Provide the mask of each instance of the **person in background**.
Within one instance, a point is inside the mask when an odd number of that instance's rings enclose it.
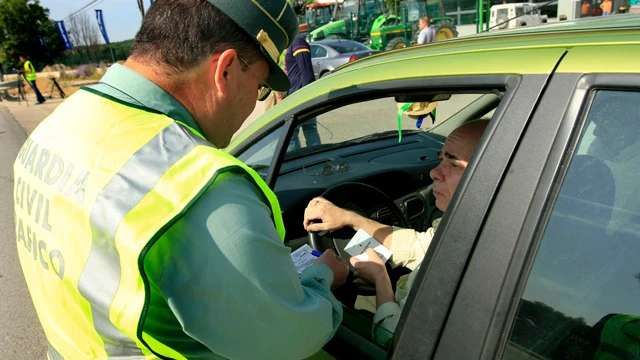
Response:
[[[590,15],[590,10],[591,6],[588,0],[583,0],[581,7],[581,17],[585,17]]]
[[[602,9],[602,16],[607,16],[611,14],[612,6],[612,1],[610,0],[605,0],[604,2],[600,4],[600,8]]]
[[[315,77],[311,57],[310,46],[303,36],[298,34],[292,42],[290,47],[286,51],[284,61],[285,71],[291,82],[291,86],[287,94],[280,94],[280,100],[309,84],[315,81]],[[311,118],[298,125],[294,131],[289,147],[289,151],[300,149],[301,147],[299,135],[301,129],[306,142],[306,147],[321,145],[321,140],[317,128],[317,122],[316,118]]]
[[[434,29],[430,27],[430,18],[426,16],[419,19],[419,26],[420,32],[418,38],[418,44],[426,44],[434,42],[436,39],[436,35]]]
[[[22,63],[23,61],[23,69],[19,72],[23,73],[25,78],[30,85],[34,92],[37,98],[37,102],[34,104],[39,105],[45,102],[46,100],[41,93],[38,88],[36,83],[37,79],[37,74],[35,69],[33,65],[26,57],[21,55],[19,58]]]

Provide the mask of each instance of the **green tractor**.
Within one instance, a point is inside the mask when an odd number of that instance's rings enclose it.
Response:
[[[431,17],[431,26],[435,31],[437,40],[441,40],[456,37],[458,34],[452,19],[444,16],[445,12],[442,0],[405,0],[400,2],[396,1],[396,5],[391,9],[387,9],[384,1],[374,0],[345,0],[339,12],[341,20],[330,23],[311,32],[311,41],[324,39],[339,38],[350,39],[361,42],[375,50],[388,50],[400,48],[415,44],[419,31],[418,24],[419,17],[427,16]]]
[[[297,11],[299,24],[299,33],[308,36],[309,30],[317,29],[331,22],[336,18],[340,5],[338,1],[325,0],[319,3],[317,0],[312,3],[308,4],[307,3],[303,9]]]

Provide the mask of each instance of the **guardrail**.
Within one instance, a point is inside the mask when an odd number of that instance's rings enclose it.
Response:
[[[19,89],[19,94],[18,98],[19,102],[23,100],[26,102],[26,98],[23,90],[24,82],[21,78],[16,80],[4,81],[0,82],[0,90],[5,94],[0,94],[0,101],[3,101],[2,97],[8,98],[7,90],[14,89]]]

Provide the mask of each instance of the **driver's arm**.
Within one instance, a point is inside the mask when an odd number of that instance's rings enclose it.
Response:
[[[154,331],[165,339],[177,340],[170,335],[184,332],[194,340],[175,344],[180,347],[208,349],[209,353],[195,353],[193,357],[209,357],[211,352],[226,358],[243,359],[282,359],[305,358],[317,352],[334,334],[342,319],[342,307],[330,291],[334,279],[332,270],[326,265],[318,264],[307,268],[299,278],[290,255],[290,249],[283,245],[272,222],[270,208],[263,202],[261,193],[243,175],[232,173],[220,174],[216,182],[168,232],[167,237],[172,242],[162,247],[162,253],[153,246],[145,260],[145,267],[148,271],[152,289],[156,289],[162,299],[155,310],[155,319],[146,322],[159,327]],[[161,320],[175,317],[171,322]]]
[[[394,227],[392,234],[389,248],[393,255],[390,260],[393,267],[403,266],[413,270],[422,262],[434,235],[434,228],[430,228],[423,232],[418,232],[414,230]]]

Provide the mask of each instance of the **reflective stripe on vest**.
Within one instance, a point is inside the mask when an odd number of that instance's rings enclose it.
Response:
[[[109,357],[148,358],[160,357],[185,358],[179,353],[142,331],[149,299],[149,285],[142,265],[146,252],[188,209],[207,188],[214,188],[217,175],[230,170],[244,172],[261,190],[272,211],[273,219],[280,236],[285,237],[278,200],[259,175],[236,159],[211,145],[165,115],[134,108],[81,90],[64,103],[34,131],[19,153],[15,166],[16,231],[21,264],[39,317],[50,343],[49,358],[56,359]]]
[[[35,71],[35,69],[32,64],[29,60],[26,60],[24,64],[25,76],[25,78],[29,81],[33,81],[37,80],[37,75]]]

